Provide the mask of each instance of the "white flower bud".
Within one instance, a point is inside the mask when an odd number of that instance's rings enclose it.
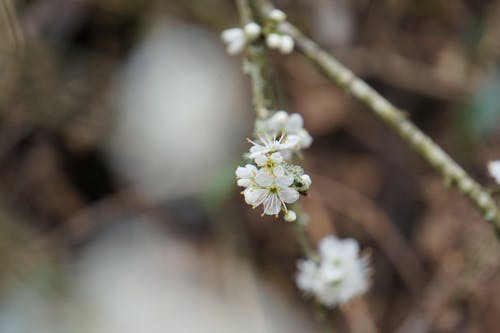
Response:
[[[282,35],[281,38],[279,49],[282,53],[287,54],[291,53],[293,51],[294,47],[294,41],[291,36],[286,35]]]
[[[236,40],[242,39],[243,37],[243,33],[242,29],[238,28],[232,28],[224,30],[221,34],[221,39],[222,39],[224,43],[229,44]]]
[[[285,214],[284,216],[284,220],[288,222],[293,222],[295,221],[297,217],[296,213],[292,210],[288,210]]]
[[[246,36],[249,40],[253,40],[257,38],[260,34],[261,32],[261,28],[258,24],[254,22],[249,22],[251,23],[247,23],[244,27],[244,31]]]
[[[280,47],[281,43],[281,36],[275,33],[272,33],[267,36],[266,41],[267,46],[272,49],[276,49]]]
[[[496,182],[500,184],[500,160],[496,161],[489,162],[488,167],[490,175],[496,180]]]
[[[273,9],[269,14],[269,18],[277,22],[283,22],[286,18],[286,14],[282,11],[278,9]]]
[[[312,181],[309,175],[305,174],[304,174],[301,176],[301,180],[305,187],[308,188],[309,188],[312,183]]]

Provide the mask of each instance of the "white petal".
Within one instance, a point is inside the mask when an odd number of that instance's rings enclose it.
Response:
[[[274,194],[275,195],[269,195],[265,201],[264,202],[264,214],[269,215],[278,215],[281,209],[281,202],[278,197],[278,196]]]
[[[237,184],[238,186],[247,187],[251,186],[253,182],[252,181],[251,179],[239,179],[237,182]]]
[[[273,114],[267,121],[267,125],[269,129],[269,130],[279,132],[277,131],[282,131],[285,125],[288,118],[288,114],[285,110],[280,110]]]
[[[266,155],[262,154],[255,156],[255,163],[260,166],[266,165],[267,163],[268,157]]]
[[[306,130],[302,129],[303,130],[299,131],[298,135],[300,139],[300,144],[301,148],[307,148],[312,144],[313,140],[309,133]]]
[[[244,34],[242,29],[238,28],[232,28],[224,30],[221,34],[221,39],[225,42],[223,43],[229,44],[236,40],[243,40],[244,38]]]
[[[278,165],[273,168],[273,173],[276,177],[280,177],[285,175],[285,173],[284,168],[280,165]]]
[[[296,133],[302,129],[303,127],[303,119],[301,115],[297,113],[292,113],[289,117],[287,122],[285,128],[286,131],[292,133]]]
[[[271,154],[270,159],[275,163],[282,163],[283,161],[283,159],[280,153],[278,152],[274,152],[276,153]]]
[[[248,189],[244,191],[245,199],[246,203],[255,206],[255,207],[259,205],[263,202],[265,198],[268,193],[268,191],[264,189],[254,188],[248,188]]]
[[[284,149],[290,149],[297,148],[299,145],[301,141],[300,142],[300,138],[298,135],[290,134],[288,135],[287,135],[285,140],[283,144],[284,147],[287,147]]]
[[[291,188],[283,188],[285,189],[281,189],[280,193],[282,197],[284,202],[290,204],[296,202],[299,198],[299,193],[295,190]]]
[[[255,158],[257,156],[263,154],[267,154],[265,153],[269,152],[269,148],[266,147],[261,145],[256,144],[250,148],[250,153],[249,157],[251,158]]]
[[[255,181],[258,185],[263,187],[267,187],[271,186],[274,181],[274,179],[272,175],[268,172],[266,170],[262,170],[262,169],[258,171],[255,177]]]
[[[239,167],[237,168],[235,173],[237,177],[242,178],[250,178],[254,176],[257,169],[254,165],[248,164],[243,167]]]
[[[276,178],[276,182],[277,186],[281,188],[285,188],[289,186],[293,183],[294,179],[293,175],[282,175],[284,176],[279,176]]]

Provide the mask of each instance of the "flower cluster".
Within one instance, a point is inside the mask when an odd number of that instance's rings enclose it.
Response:
[[[245,188],[242,192],[246,202],[254,208],[263,205],[263,215],[273,215],[278,216],[280,212],[284,211],[284,220],[289,221],[295,221],[296,213],[288,209],[287,204],[292,204],[298,200],[300,194],[306,194],[312,181],[309,175],[305,174],[300,166],[290,163],[293,155],[311,144],[312,138],[303,127],[303,118],[298,114],[289,115],[286,111],[279,111],[266,120],[257,120],[256,125],[257,140],[247,140],[253,145],[245,157],[251,162],[236,169],[237,185]]]
[[[226,50],[231,55],[236,55],[242,52],[246,45],[259,38],[263,33],[266,38],[266,43],[269,48],[277,50],[284,54],[288,54],[292,52],[294,48],[294,41],[291,36],[278,32],[277,25],[286,20],[286,14],[280,10],[274,9],[270,11],[265,22],[264,30],[261,26],[254,22],[247,23],[243,28],[231,28],[223,31],[221,35],[223,42],[227,45]]]
[[[500,184],[500,160],[496,160],[498,161],[493,161],[488,164],[488,168],[490,175],[494,178],[496,182]]]
[[[339,239],[333,236],[329,236],[322,239],[319,244],[319,261],[307,260],[300,260],[298,263],[298,272],[296,276],[296,283],[299,289],[303,290],[307,294],[314,295],[319,302],[324,305],[330,307],[343,304],[355,296],[365,293],[369,289],[368,275],[369,277],[368,260],[367,256],[360,256],[360,251],[358,243],[353,239]]]

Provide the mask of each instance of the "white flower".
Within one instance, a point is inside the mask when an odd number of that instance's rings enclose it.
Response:
[[[278,9],[274,9],[272,10],[271,10],[268,16],[271,20],[273,20],[277,22],[283,22],[286,18],[286,14],[282,11]]]
[[[259,36],[261,32],[261,28],[258,24],[254,22],[249,22],[251,23],[247,23],[244,27],[244,30],[245,34],[249,40],[254,40]]]
[[[292,175],[285,175],[282,168],[278,174],[273,174],[265,169],[258,170],[254,179],[256,185],[246,189],[244,193],[246,202],[250,204],[255,208],[262,204],[264,208],[263,215],[278,215],[282,208],[286,213],[287,211],[286,203],[291,204],[298,200],[299,194],[296,190],[290,187],[294,180]]]
[[[235,172],[238,179],[237,183],[239,187],[240,186],[248,187],[254,184],[254,179],[257,172],[257,168],[253,165],[252,164],[248,164],[243,167],[238,167]]]
[[[298,262],[298,273],[296,277],[296,282],[298,287],[305,292],[313,295],[323,304],[330,307],[343,304],[355,296],[362,294],[367,291],[369,286],[368,277],[368,258],[360,256],[358,243],[352,239],[339,239],[333,236],[328,236],[321,240],[319,244],[319,262],[317,263],[311,260],[302,260]]]
[[[489,172],[491,176],[495,179],[496,182],[500,184],[500,160],[496,160],[498,161],[493,161],[489,162],[488,167]]]
[[[273,114],[266,122],[263,127],[267,131],[273,133],[280,133],[287,136],[287,140],[291,140],[293,142],[298,142],[298,147],[296,148],[303,149],[309,147],[312,143],[313,139],[309,134],[303,127],[303,119],[301,115],[297,113],[289,114],[285,111],[281,110]]]
[[[288,138],[283,135],[277,140],[275,136],[271,138],[267,133],[264,135],[259,136],[260,143],[247,139],[247,140],[254,145],[250,149],[249,157],[254,159],[260,155],[264,155],[270,153],[279,152],[277,151],[287,150],[292,148],[298,144],[298,138]]]
[[[221,38],[227,46],[226,51],[231,55],[235,55],[241,53],[245,46],[246,40],[245,35],[243,30],[239,28],[229,28],[231,29],[224,30],[221,34]]]

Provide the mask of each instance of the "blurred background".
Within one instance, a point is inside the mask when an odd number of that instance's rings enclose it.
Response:
[[[330,85],[299,55],[284,56],[270,53],[280,106],[305,117],[305,126],[316,140],[305,154],[304,168],[314,179],[310,196],[303,201],[311,220],[307,230],[314,242],[329,234],[357,238],[371,256],[374,270],[371,292],[339,309],[325,311],[302,297],[293,282],[296,261],[300,256],[292,225],[272,218],[263,218],[244,203],[235,184],[234,171],[248,145],[244,139],[251,136],[253,118],[247,78],[240,71],[240,59],[227,56],[219,39],[219,31],[239,24],[234,2],[222,0],[0,0],[0,333],[90,332],[322,332],[333,326],[337,332],[500,332],[500,249],[489,226],[466,200],[451,188],[393,133],[342,91]],[[486,162],[500,157],[500,0],[276,0],[275,5],[288,13],[290,19],[390,100],[407,111],[410,117],[483,184],[494,186],[486,171]]]

